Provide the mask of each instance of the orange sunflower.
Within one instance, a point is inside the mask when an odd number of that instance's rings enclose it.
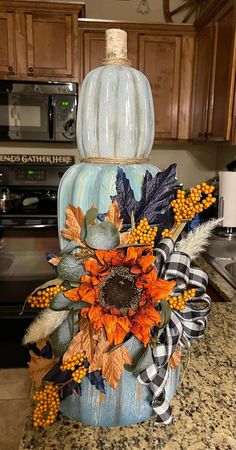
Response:
[[[125,249],[101,250],[95,250],[95,257],[84,261],[84,265],[86,272],[81,278],[81,283],[79,287],[71,289],[64,294],[67,298],[74,302],[83,301],[92,305],[81,310],[81,315],[89,319],[94,329],[98,330],[104,326],[108,341],[117,345],[123,342],[126,335],[130,332],[146,346],[150,338],[151,327],[157,325],[162,319],[160,314],[155,307],[159,301],[166,298],[171,292],[176,283],[173,281],[166,281],[158,278],[156,268],[154,264],[155,256],[152,255],[150,247],[145,247],[129,247]]]

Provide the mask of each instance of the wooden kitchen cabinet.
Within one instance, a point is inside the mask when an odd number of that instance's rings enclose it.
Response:
[[[175,36],[141,35],[139,38],[140,51],[139,56],[139,68],[147,77],[151,85],[154,104],[156,137],[162,139],[178,138],[178,116],[179,94],[180,65],[181,57],[181,36]]]
[[[78,81],[78,14],[82,7],[76,2],[55,2],[48,0],[47,2],[23,1],[15,0],[6,2],[0,0],[0,73],[3,78],[26,80],[43,80]]]
[[[224,6],[204,29],[198,33],[196,40],[195,61],[191,126],[191,137],[207,140],[230,140],[232,127],[233,101],[235,81],[235,33],[234,4],[233,0],[229,0]]]
[[[81,82],[89,71],[102,65],[105,54],[105,29],[116,26],[127,31],[128,55],[133,67],[142,71],[147,77],[151,85],[153,96],[156,127],[155,138],[159,140],[189,139],[191,97],[193,70],[194,46],[195,32],[193,26],[142,24],[123,23],[95,22],[82,19],[79,23],[79,31],[81,71]]]
[[[191,128],[191,138],[198,139],[206,139],[208,126],[208,106],[210,89],[211,65],[213,46],[213,26],[212,24],[208,26],[196,36],[195,49],[195,55],[194,78],[192,101]]]
[[[14,74],[16,69],[15,64],[15,45],[14,22],[14,16],[13,12],[9,12],[0,12],[0,74],[8,75],[9,74]]]

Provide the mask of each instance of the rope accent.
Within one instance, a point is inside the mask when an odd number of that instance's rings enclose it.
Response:
[[[109,158],[97,157],[89,157],[85,158],[79,158],[80,160],[80,162],[92,163],[107,164],[141,164],[148,163],[150,162],[150,158],[119,158],[113,157]]]
[[[104,59],[102,62],[103,65],[112,65],[129,66],[127,67],[131,66],[131,61],[127,58],[115,58],[111,59]]]

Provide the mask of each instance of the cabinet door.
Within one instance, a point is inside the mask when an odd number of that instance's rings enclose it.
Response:
[[[140,50],[139,59],[139,68],[147,77],[151,85],[154,103],[156,138],[161,139],[170,139],[178,137],[178,120],[179,98],[180,59],[181,41],[181,37],[176,36],[141,35],[139,38],[139,46]]]
[[[68,14],[68,15],[50,11],[51,12],[34,12],[26,14],[27,40],[27,74],[32,77],[34,76],[39,77],[54,77],[56,76],[69,77],[73,76],[73,59],[74,39],[73,32],[73,15]]]
[[[213,47],[213,26],[210,25],[197,35],[196,39],[195,56],[194,76],[191,117],[191,126],[190,137],[199,139],[205,137],[207,132],[207,120],[210,82],[211,68],[211,58]]]
[[[9,12],[0,12],[0,73],[9,75],[14,74],[16,70],[15,63],[15,42],[14,27],[13,25],[14,21],[14,17],[13,13]]]
[[[102,66],[102,63],[105,57],[105,32],[103,29],[102,31],[94,32],[85,31],[83,34],[84,59],[83,57],[84,64],[82,76],[82,80],[86,75],[86,74],[95,68]]]
[[[208,134],[210,138],[220,140],[230,140],[231,121],[233,104],[233,87],[235,75],[235,59],[233,57],[235,33],[235,26],[233,12],[233,2],[230,1],[220,12],[215,19],[214,52],[212,72],[212,82],[210,100]]]

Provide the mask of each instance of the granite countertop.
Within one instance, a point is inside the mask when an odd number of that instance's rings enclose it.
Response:
[[[203,254],[202,256],[200,256],[195,260],[195,264],[207,273],[208,275],[209,284],[216,290],[220,297],[225,301],[227,301],[236,302],[236,289],[218,272],[216,270],[208,261],[204,256]]]
[[[202,340],[193,342],[188,367],[180,384],[172,404],[173,410],[173,423],[165,427],[157,427],[154,418],[142,424],[124,427],[98,428],[87,426],[69,420],[61,415],[56,423],[46,429],[34,431],[32,427],[32,411],[30,407],[19,450],[50,450],[55,449],[76,450],[104,450],[108,449],[119,450],[154,449],[175,450],[236,450],[236,424],[235,420],[236,402],[235,370],[236,364],[236,336],[235,329],[236,317],[235,306],[233,302],[213,303],[205,336]],[[187,354],[183,358],[183,366],[186,366]]]

